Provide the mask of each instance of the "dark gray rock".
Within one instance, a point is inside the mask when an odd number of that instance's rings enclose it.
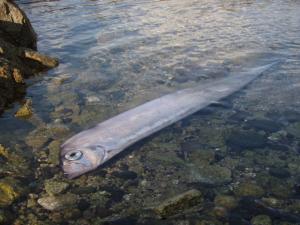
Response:
[[[299,122],[300,120],[300,112],[295,111],[291,110],[286,110],[288,111],[284,111],[283,114],[284,118],[289,122]]]
[[[280,178],[287,178],[291,176],[290,172],[286,169],[282,168],[270,168],[269,173],[270,175]]]
[[[132,180],[136,178],[137,178],[137,173],[136,173],[132,171],[115,171],[111,174],[114,176],[125,180]]]
[[[267,138],[264,136],[256,132],[252,131],[233,131],[228,137],[226,141],[227,145],[232,149],[230,150],[238,150],[236,151],[242,150],[258,148],[264,147],[267,143]]]
[[[253,128],[257,130],[260,130],[271,133],[278,131],[282,128],[282,125],[279,123],[275,121],[264,119],[251,119],[253,120],[248,120],[246,123],[246,127],[251,128]]]
[[[23,11],[12,1],[6,0],[2,0],[0,3],[0,36],[5,40],[15,45],[29,48],[36,49],[37,45],[37,36],[32,27],[29,20]]]

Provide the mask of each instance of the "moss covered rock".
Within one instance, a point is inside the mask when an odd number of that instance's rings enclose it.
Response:
[[[266,215],[258,215],[256,216],[251,219],[251,223],[254,225],[272,225],[272,221],[270,217]]]
[[[22,178],[27,177],[32,175],[33,171],[31,168],[32,156],[32,155],[27,152],[25,153],[22,149],[18,149],[17,145],[15,149],[10,149],[6,148],[1,145],[0,146],[0,160],[1,158],[0,175],[2,176],[9,177]]]
[[[229,210],[233,209],[233,208],[237,207],[238,203],[236,199],[235,198],[235,197],[228,195],[217,195],[214,200],[214,202],[216,206],[220,206],[225,208]]]
[[[155,206],[154,210],[158,215],[162,217],[166,217],[182,212],[182,211],[194,206],[201,204],[203,200],[202,193],[197,190],[193,189],[186,192],[180,194],[174,197],[168,199],[164,201],[156,207]]]
[[[0,207],[6,207],[10,206],[13,202],[20,198],[21,196],[25,194],[25,190],[22,188],[21,187],[19,181],[12,178],[5,178],[0,180]]]
[[[44,184],[46,192],[50,195],[56,195],[60,194],[64,192],[68,189],[69,185],[68,183],[61,181],[50,180],[46,180]]]
[[[61,142],[56,140],[52,141],[48,146],[49,153],[48,158],[48,162],[56,166],[59,165],[60,161],[60,156],[59,158],[60,154],[59,155],[60,151],[60,148]]]
[[[235,195],[240,196],[247,196],[260,197],[264,195],[265,191],[261,187],[256,184],[248,182],[242,182],[244,183],[240,183],[234,190]]]

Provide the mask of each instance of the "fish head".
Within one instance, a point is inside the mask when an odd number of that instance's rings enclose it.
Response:
[[[96,169],[99,165],[103,163],[105,158],[105,150],[102,146],[98,145],[94,145],[96,146],[78,147],[74,147],[62,146],[61,159],[62,167],[65,174],[70,179],[72,179],[81,175],[89,171]]]

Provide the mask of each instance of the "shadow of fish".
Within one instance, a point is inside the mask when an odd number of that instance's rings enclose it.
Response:
[[[61,155],[62,166],[65,173],[69,178],[74,178],[87,172],[93,170],[132,144],[168,126],[177,121],[182,119],[219,100],[228,96],[242,88],[278,62],[275,62],[270,64],[250,69],[249,71],[231,75],[227,77],[207,84],[181,90],[161,97],[145,103],[137,107],[122,113],[105,121],[90,129],[81,132],[67,140],[62,146]]]

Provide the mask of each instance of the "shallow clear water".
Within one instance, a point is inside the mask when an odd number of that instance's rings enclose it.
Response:
[[[58,68],[29,80],[26,98],[31,98],[33,102],[34,116],[27,120],[15,119],[14,113],[18,107],[17,103],[0,117],[0,142],[11,150],[20,149],[24,155],[34,155],[30,169],[33,174],[22,180],[23,184],[32,186],[29,192],[38,196],[27,195],[16,203],[15,211],[18,220],[25,224],[36,220],[42,223],[62,223],[67,221],[71,224],[99,224],[100,220],[115,224],[154,223],[189,224],[245,224],[259,214],[264,214],[271,218],[274,224],[300,224],[286,215],[293,216],[299,214],[300,130],[300,3],[296,1],[221,1],[217,0],[201,1],[99,1],[66,0],[62,1],[18,1],[30,19],[39,37],[39,50],[59,58],[61,63]],[[93,173],[72,181],[65,181],[57,163],[48,160],[53,143],[64,141],[73,134],[143,102],[173,91],[229,75],[233,71],[241,71],[279,59],[282,63],[245,89],[227,99],[221,104],[212,106],[157,134],[133,147],[111,163]],[[28,208],[27,201],[45,196],[44,180],[53,179],[69,183],[68,193],[77,193],[73,190],[89,186],[95,188],[90,192],[77,194],[81,201],[86,200],[90,205],[69,218],[56,212],[49,213],[36,204]],[[143,211],[165,199],[195,187],[203,192],[205,203],[198,210],[161,221],[144,215]],[[226,209],[228,214],[220,217],[215,212],[218,204],[214,202],[215,196],[232,195],[240,204],[233,209]],[[99,203],[92,201],[92,195],[107,189],[111,190],[112,199],[105,204],[106,215],[99,216]],[[244,196],[249,195],[259,201],[276,200],[278,204],[266,205],[274,210],[255,210],[250,200],[249,207],[243,207]],[[123,176],[124,171],[134,172],[137,177]]]

